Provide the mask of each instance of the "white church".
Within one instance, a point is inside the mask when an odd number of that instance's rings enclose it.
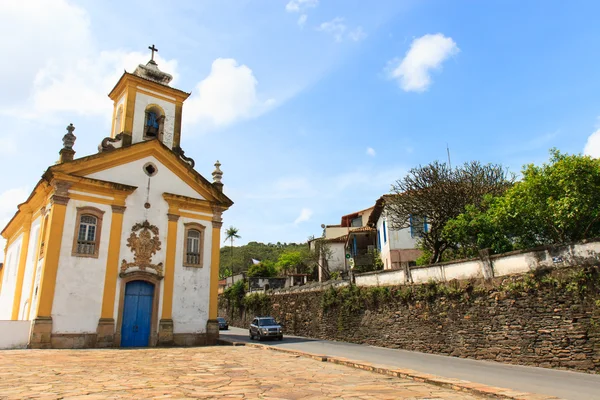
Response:
[[[114,103],[112,133],[98,145],[98,153],[75,159],[73,125],[68,125],[58,163],[48,168],[27,200],[18,206],[18,211],[1,233],[7,242],[3,267],[0,271],[0,320],[30,321],[28,348],[46,348],[140,347],[174,345],[184,346],[214,344],[218,338],[217,307],[218,278],[222,213],[234,203],[223,193],[222,174],[218,160],[211,183],[197,172],[192,159],[185,156],[180,146],[182,113],[183,104],[190,94],[169,86],[172,76],[159,70],[154,58],[155,49],[152,45],[152,59],[131,73],[125,72],[108,96]]]

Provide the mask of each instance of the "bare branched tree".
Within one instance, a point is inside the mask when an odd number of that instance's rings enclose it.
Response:
[[[512,185],[515,177],[497,164],[489,164],[483,165],[477,161],[469,162],[452,169],[446,164],[436,161],[427,165],[411,169],[405,177],[395,182],[392,186],[392,195],[385,197],[386,210],[392,226],[396,229],[406,228],[410,227],[411,216],[422,218],[426,218],[427,228],[421,235],[421,242],[424,248],[431,252],[431,263],[441,262],[443,253],[453,244],[447,242],[443,236],[442,231],[447,221],[457,216],[464,211],[466,205],[473,204],[478,206],[486,194],[499,195]]]

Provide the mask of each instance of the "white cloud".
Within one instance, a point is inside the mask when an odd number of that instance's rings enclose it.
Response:
[[[396,79],[403,90],[408,91],[422,92],[427,90],[432,83],[430,74],[432,70],[440,69],[444,61],[460,51],[453,39],[442,34],[427,34],[421,37],[414,39],[410,48],[403,59],[396,65],[398,61],[392,61],[390,64],[392,65],[390,77]]]
[[[319,0],[290,0],[286,5],[286,11],[289,12],[300,12],[305,10],[309,8],[314,8],[318,6],[319,2]]]
[[[332,20],[327,22],[321,23],[316,29],[319,31],[325,32],[331,34],[334,38],[336,42],[341,42],[345,33],[347,28],[344,22],[344,18],[337,17]]]
[[[11,62],[0,63],[0,75],[11,78],[0,80],[0,92],[3,93],[0,113],[25,118],[48,117],[60,112],[73,112],[82,115],[109,115],[113,105],[107,95],[125,69],[132,71],[138,64],[148,62],[149,53],[131,52],[120,50],[98,51],[92,36],[89,17],[86,11],[63,0],[34,0],[25,2],[0,2],[0,29],[10,32],[28,32],[17,40],[5,40],[0,42],[0,54],[11,54]],[[160,68],[176,76],[177,61],[173,60],[168,61],[156,56]]]
[[[306,14],[302,14],[298,19],[297,23],[302,29],[306,23],[307,19],[308,18]]]
[[[313,215],[313,211],[311,209],[307,208],[302,208],[302,209],[299,216],[298,216],[294,222],[294,224],[298,224],[302,222],[308,221],[312,216]]]
[[[213,62],[210,74],[198,84],[195,93],[186,103],[186,112],[183,117],[188,123],[206,122],[216,127],[230,124],[238,120],[259,115],[274,105],[274,100],[260,101],[256,90],[258,82],[250,68],[245,65],[239,65],[235,59],[227,58],[218,58]]]
[[[597,158],[600,158],[600,129],[598,129],[588,137],[586,144],[584,148],[584,154]]]
[[[361,26],[357,27],[353,31],[349,32],[348,37],[352,40],[356,42],[364,39],[367,35],[366,33]]]
[[[25,201],[29,195],[29,189],[23,187],[19,188],[9,189],[0,194],[0,231],[4,229],[17,210],[17,206]],[[0,261],[4,260],[4,250],[6,243],[5,239],[0,236]]]
[[[374,156],[373,157],[376,155],[376,151],[373,148],[369,147],[366,150],[366,154],[370,156]]]

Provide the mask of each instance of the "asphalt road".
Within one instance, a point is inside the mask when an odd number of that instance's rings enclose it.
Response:
[[[571,400],[581,400],[600,399],[600,375],[596,375],[534,367],[519,366],[486,361],[474,360],[363,345],[290,336],[284,336],[283,341],[262,341],[263,344],[325,355],[343,357],[354,360],[381,364],[398,368],[404,368],[448,378],[455,378],[488,385],[533,393],[550,395]],[[229,331],[221,331],[221,338],[235,341],[250,342],[248,330],[231,327]]]

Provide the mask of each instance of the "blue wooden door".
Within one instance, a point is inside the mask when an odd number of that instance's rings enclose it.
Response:
[[[125,296],[123,312],[123,317],[121,337],[121,347],[146,347],[149,343],[151,325],[152,307],[154,291],[154,285],[144,281],[132,281],[127,283],[125,290]]]

